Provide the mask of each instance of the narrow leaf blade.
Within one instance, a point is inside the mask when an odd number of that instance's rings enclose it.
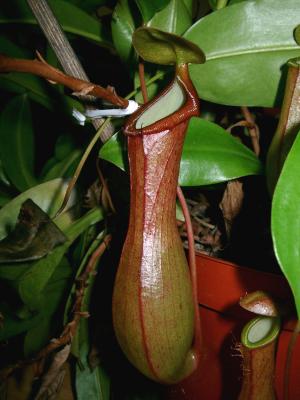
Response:
[[[34,167],[34,138],[31,114],[28,97],[25,94],[14,98],[6,105],[0,117],[0,154],[4,169],[14,186],[21,191],[25,190],[37,184],[33,171]]]

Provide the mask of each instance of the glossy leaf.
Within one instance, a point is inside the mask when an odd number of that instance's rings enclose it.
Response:
[[[243,1],[248,1],[246,0],[208,0],[209,2],[209,4],[213,10],[217,10],[225,7],[226,6],[227,6],[242,2]]]
[[[192,22],[192,15],[191,10],[188,6],[188,1],[176,0],[171,0],[165,8],[155,14],[151,20],[147,24],[148,27],[159,29],[163,31],[176,34],[181,35],[191,26]]]
[[[262,166],[254,153],[234,138],[226,131],[214,123],[198,118],[192,118],[189,125],[184,145],[180,167],[179,184],[182,186],[197,186],[214,184],[237,178],[243,176],[262,173]],[[124,147],[122,147],[122,140],[119,134],[115,134],[101,149],[99,155],[102,158],[113,163],[124,170]]]
[[[153,1],[145,0],[136,0],[136,3],[140,11],[143,18],[143,21],[146,22],[150,20],[153,16],[156,13],[165,7],[170,1],[171,0],[151,0]]]
[[[64,31],[78,35],[104,46],[111,46],[109,35],[105,28],[101,23],[79,8],[67,1],[59,0],[49,0],[48,3],[62,27]],[[11,1],[6,1],[1,5],[0,14],[0,24],[15,23],[34,24],[36,26],[37,22],[26,2],[15,0],[9,0]]]
[[[25,94],[14,98],[7,103],[0,116],[0,154],[4,170],[15,187],[21,191],[25,190],[33,186],[37,183],[34,177],[34,140],[32,120],[28,97]]]
[[[220,104],[271,107],[275,104],[280,104],[282,97],[282,67],[288,59],[295,57],[300,54],[300,50],[293,37],[294,30],[299,22],[300,12],[298,0],[286,0],[282,2],[275,0],[259,0],[242,2],[207,15],[192,26],[184,36],[199,45],[205,53],[207,61],[202,65],[194,65],[190,67],[191,76],[201,98]]]
[[[112,21],[111,26],[113,42],[116,49],[121,59],[126,62],[131,62],[134,55],[134,51],[132,45],[132,35],[135,29],[136,29],[135,22],[128,0],[119,0],[114,10],[112,17]]]
[[[133,45],[139,55],[146,61],[158,64],[169,65],[187,63],[203,63],[205,60],[205,56],[199,47],[179,36],[158,30],[159,29],[141,27],[134,32],[132,40]]]
[[[35,203],[45,212],[51,217],[55,215],[61,205],[67,186],[67,182],[62,179],[56,179],[36,186],[24,192],[12,200],[0,209],[0,239],[8,235],[8,233],[12,230],[16,223],[20,208],[22,203],[28,199],[31,199]],[[69,207],[74,204],[74,197],[73,195],[69,202]]]
[[[284,164],[274,193],[272,205],[272,234],[275,253],[281,268],[290,285],[294,296],[298,317],[300,319],[300,265],[299,261],[300,247],[300,240],[299,236],[300,224],[300,206],[299,202],[300,190],[299,182],[300,166],[300,137],[299,133]]]
[[[53,248],[64,243],[67,239],[45,212],[43,212],[30,198],[22,204],[16,225],[9,235],[0,241],[0,263],[21,262],[38,259],[51,252]]]

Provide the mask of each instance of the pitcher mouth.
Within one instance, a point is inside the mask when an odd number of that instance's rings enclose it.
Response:
[[[163,131],[170,130],[181,123],[186,121],[192,117],[199,115],[199,107],[198,96],[189,77],[188,68],[188,64],[183,64],[177,67],[175,77],[168,87],[152,100],[139,109],[133,114],[128,119],[124,129],[124,134],[132,136],[141,135],[155,134]]]

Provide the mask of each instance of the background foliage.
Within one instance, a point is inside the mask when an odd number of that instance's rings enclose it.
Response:
[[[44,257],[28,261],[0,262],[0,315],[4,325],[0,329],[0,339],[4,344],[1,368],[32,356],[44,347],[51,338],[59,336],[64,325],[69,321],[74,297],[76,281],[94,250],[103,240],[108,231],[112,231],[120,245],[122,239],[121,218],[128,213],[128,183],[126,153],[126,144],[121,129],[122,121],[113,121],[115,133],[111,139],[92,153],[64,213],[55,218],[70,179],[93,133],[91,125],[78,126],[72,118],[72,107],[81,108],[81,104],[66,90],[29,74],[9,73],[0,75],[1,96],[0,105],[0,239],[4,239],[14,229],[22,203],[29,198],[51,217],[67,238]],[[294,38],[294,30],[300,22],[299,0],[231,0],[224,9],[216,10],[220,1],[166,0],[85,0],[48,0],[50,5],[92,81],[104,86],[113,85],[119,94],[124,96],[133,91],[136,100],[141,102],[137,69],[139,60],[132,47],[131,38],[134,30],[143,24],[183,36],[197,44],[205,52],[207,63],[190,67],[191,76],[200,96],[204,100],[202,118],[193,118],[189,126],[180,169],[180,185],[187,187],[216,184],[240,177],[263,174],[262,164],[252,151],[222,128],[218,121],[219,104],[225,105],[232,111],[234,106],[272,107],[281,104],[285,77],[285,64],[287,60],[300,54],[299,47]],[[91,313],[91,319],[81,319],[72,344],[75,395],[77,399],[100,399],[119,398],[121,391],[127,399],[153,399],[161,397],[161,388],[146,381],[129,368],[114,345],[106,348],[106,338],[113,335],[110,325],[110,292],[114,270],[109,268],[115,255],[110,255],[109,263],[106,258],[97,265],[99,278],[92,277],[83,299],[83,310]],[[0,52],[13,57],[33,59],[37,49],[51,65],[60,67],[57,58],[47,43],[26,2],[21,0],[3,0],[0,12]],[[282,197],[287,196],[284,186],[286,180],[296,184],[295,164],[299,165],[296,142],[288,159],[275,199],[274,225],[279,244],[288,236],[277,221],[285,220],[287,215],[282,207]],[[145,73],[151,98],[172,78],[172,67],[145,64]],[[103,202],[103,188],[95,183],[98,179],[96,164],[98,153],[117,207],[117,216],[112,216]],[[290,281],[297,281],[298,272],[293,269],[298,255],[286,247],[282,251],[292,255],[286,268],[295,271]],[[124,363],[135,384],[122,380],[114,370]],[[298,202],[293,200],[289,218],[299,214]],[[296,233],[290,242],[291,247],[299,246]],[[288,200],[298,198],[292,185]],[[94,348],[103,342],[100,351]],[[97,294],[91,289],[97,284]],[[296,223],[293,232],[298,232]]]

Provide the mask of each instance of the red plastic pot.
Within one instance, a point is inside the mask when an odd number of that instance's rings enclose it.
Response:
[[[232,400],[237,399],[242,382],[241,365],[241,358],[235,346],[239,341],[241,331],[246,322],[255,316],[241,309],[238,303],[240,298],[248,292],[259,290],[265,290],[278,299],[286,300],[293,299],[288,285],[284,277],[277,275],[258,271],[243,267],[221,260],[202,255],[197,255],[198,282],[199,300],[203,339],[203,345],[201,361],[197,370],[194,374],[180,384],[169,388],[167,396],[168,400]],[[278,400],[283,400],[283,377],[288,344],[295,324],[293,320],[285,321],[279,339],[276,360],[275,386]],[[290,400],[300,400],[300,342],[299,337],[293,355],[291,373],[289,379]]]

